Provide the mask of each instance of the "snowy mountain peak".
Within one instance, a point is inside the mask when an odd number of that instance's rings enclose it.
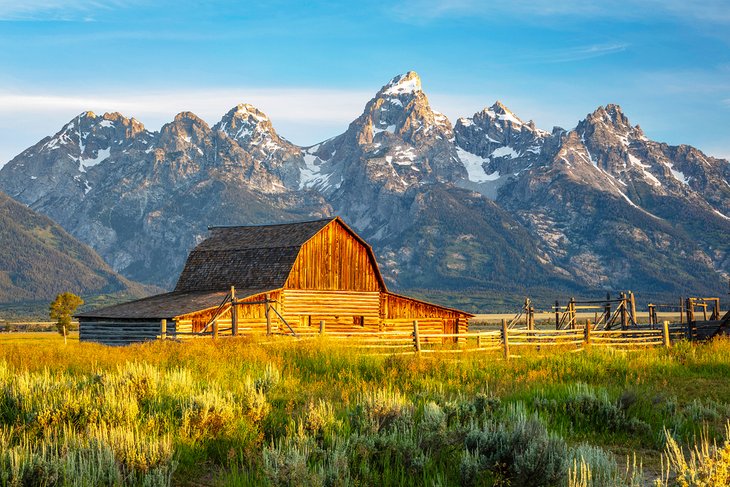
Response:
[[[386,85],[381,89],[381,93],[384,95],[398,96],[404,94],[413,94],[422,91],[421,79],[417,73],[413,71],[410,71],[406,73],[395,77]]]
[[[496,101],[491,107],[483,111],[486,115],[493,119],[497,119],[503,121],[508,121],[515,125],[522,125],[525,123],[503,104],[499,101]]]
[[[218,123],[214,126],[214,130],[224,132],[231,138],[244,145],[252,144],[256,145],[260,143],[264,140],[279,139],[267,115],[253,105],[245,103],[240,104],[228,111]]]
[[[616,130],[622,132],[627,133],[632,131],[632,127],[629,120],[623,112],[620,106],[615,104],[609,104],[605,106],[600,106],[586,118],[586,122],[592,125],[607,125],[612,127]]]
[[[193,113],[189,111],[184,111],[177,114],[174,118],[174,122],[191,122],[195,124],[207,126],[206,122],[199,117]]]
[[[243,117],[253,118],[255,120],[259,122],[269,121],[269,118],[260,110],[254,106],[246,103],[242,103],[233,108],[227,115],[234,115],[240,118]]]

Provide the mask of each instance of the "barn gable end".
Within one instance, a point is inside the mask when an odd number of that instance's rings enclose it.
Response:
[[[386,291],[385,286],[372,250],[366,243],[339,218],[334,218],[302,245],[292,266],[287,280],[283,287],[287,289],[372,292]]]

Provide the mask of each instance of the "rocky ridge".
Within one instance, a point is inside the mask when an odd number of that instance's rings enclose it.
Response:
[[[148,132],[138,121],[115,114],[82,113],[59,131],[18,155],[0,170],[0,188],[32,208],[46,214],[98,251],[115,270],[140,281],[171,286],[189,249],[206,234],[206,225],[260,223],[340,214],[376,248],[387,279],[402,288],[465,289],[508,289],[548,286],[577,290],[640,288],[667,293],[719,293],[730,268],[730,164],[688,146],[671,146],[649,140],[614,104],[600,107],[569,131],[558,127],[549,132],[524,121],[499,102],[469,117],[459,118],[455,125],[431,107],[417,74],[409,71],[384,85],[344,133],[310,147],[298,147],[278,135],[267,115],[249,104],[236,105],[213,126],[185,111],[158,132]]]

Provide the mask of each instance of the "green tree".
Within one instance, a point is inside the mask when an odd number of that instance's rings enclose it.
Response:
[[[72,315],[78,307],[84,303],[83,299],[72,293],[66,292],[56,296],[55,300],[50,305],[50,318],[56,320],[58,332],[66,338],[66,333],[70,326]]]

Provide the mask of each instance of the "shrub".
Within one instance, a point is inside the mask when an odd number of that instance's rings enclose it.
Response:
[[[567,468],[567,447],[564,441],[555,435],[549,434],[537,417],[517,417],[508,424],[487,422],[480,428],[469,431],[466,436],[465,446],[470,455],[465,456],[460,469],[462,484],[467,485],[475,485],[475,481],[485,471],[490,471],[498,481],[517,486],[541,486],[556,485],[566,480]]]
[[[413,407],[400,392],[383,389],[373,389],[361,395],[351,418],[354,425],[359,431],[375,433],[399,428],[403,429],[411,426]]]

